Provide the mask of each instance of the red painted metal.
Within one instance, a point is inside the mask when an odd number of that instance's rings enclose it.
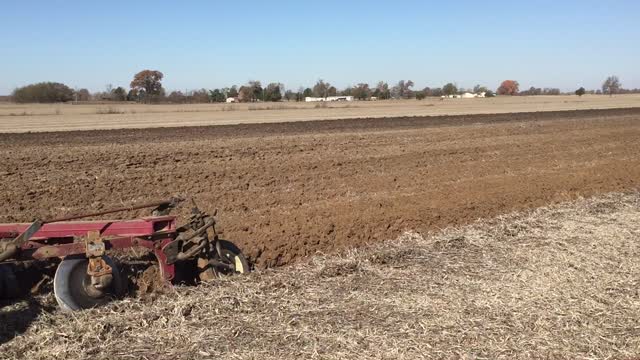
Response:
[[[22,260],[32,259],[41,260],[49,258],[85,254],[87,249],[84,241],[73,241],[77,237],[85,237],[89,231],[99,231],[107,250],[128,248],[139,246],[151,250],[157,258],[163,278],[167,281],[171,281],[175,276],[175,266],[167,264],[166,256],[162,250],[164,246],[174,240],[177,235],[176,230],[176,220],[174,216],[157,216],[133,220],[108,220],[48,223],[44,225],[26,242],[20,246],[21,251],[18,258]],[[14,224],[0,224],[0,238],[13,238],[26,230],[32,224],[22,223]]]
[[[51,223],[43,225],[41,229],[30,238],[31,241],[43,240],[53,238],[61,238],[79,236],[84,236],[90,231],[99,231],[102,236],[148,236],[160,232],[172,232],[176,230],[176,224],[175,217],[171,216],[163,216],[159,217],[151,217],[134,220],[107,220]],[[30,224],[26,223],[18,223],[14,224],[0,224],[0,238],[11,238],[16,236],[26,230]]]

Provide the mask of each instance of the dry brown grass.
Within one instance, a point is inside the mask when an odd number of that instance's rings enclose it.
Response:
[[[3,358],[53,359],[197,359],[361,359],[465,358],[470,359],[558,358],[578,359],[631,358],[640,356],[640,298],[638,292],[640,273],[640,193],[607,195],[503,217],[431,235],[408,233],[396,240],[339,256],[320,256],[297,265],[219,281],[196,288],[178,288],[154,299],[125,299],[106,308],[70,314],[44,310],[23,334],[13,337],[7,330],[19,325],[13,316],[30,307],[27,301],[1,309],[3,344],[0,349]],[[52,303],[49,296],[40,303]]]
[[[441,102],[439,98],[429,98],[421,101],[413,100],[367,101],[322,103],[303,103],[291,102],[271,103],[152,105],[127,103],[31,104],[19,104],[0,102],[0,132],[51,131],[184,126],[220,125],[229,124],[298,121],[350,118],[476,114],[593,109],[640,107],[640,95],[636,94],[612,96],[533,96],[503,97],[479,99],[447,99]]]

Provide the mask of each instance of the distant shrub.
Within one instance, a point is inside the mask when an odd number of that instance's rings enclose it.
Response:
[[[32,102],[41,103],[47,103],[64,102],[73,100],[74,92],[73,90],[64,84],[52,82],[44,82],[40,83],[28,85],[14,90],[12,97],[15,102],[22,103],[28,103]]]
[[[122,110],[111,106],[104,108],[100,108],[96,109],[96,114],[123,114],[126,112]]]

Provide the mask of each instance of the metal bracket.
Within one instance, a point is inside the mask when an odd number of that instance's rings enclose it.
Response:
[[[102,257],[105,253],[105,245],[98,231],[89,231],[85,239],[86,249],[86,256],[89,258]]]
[[[105,253],[105,245],[98,231],[89,231],[85,239],[86,249],[86,255],[88,259],[87,273],[91,278],[91,284],[97,289],[102,289],[107,287],[112,281],[112,268],[105,261],[103,257]]]

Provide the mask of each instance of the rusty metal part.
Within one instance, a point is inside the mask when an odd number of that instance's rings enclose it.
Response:
[[[191,240],[197,236],[200,236],[207,232],[207,230],[215,225],[215,219],[212,217],[205,217],[200,227],[196,229],[193,233],[187,235],[186,233],[182,233],[176,237],[176,241],[180,241],[187,242]]]
[[[198,255],[205,247],[208,243],[207,239],[203,237],[197,237],[192,240],[193,245],[186,250],[177,254],[176,258],[180,261],[191,259]]]
[[[215,218],[206,216],[201,218],[197,223],[199,227],[191,234],[182,233],[175,238],[172,242],[164,246],[162,250],[167,258],[168,263],[171,264],[180,261],[194,258],[208,245],[209,241],[207,236],[202,236],[207,233],[207,231],[215,225]]]
[[[113,278],[112,269],[105,261],[103,257],[105,253],[105,245],[100,235],[99,231],[89,231],[85,239],[85,244],[86,248],[85,253],[87,258],[89,259],[87,269],[87,275],[90,276],[91,281],[91,285],[87,287],[87,293],[93,296],[101,296],[101,290],[106,288],[110,285]],[[91,288],[98,290],[94,292]]]
[[[106,263],[102,257],[97,258],[90,258],[88,263],[87,272],[88,275],[94,277],[99,277],[105,275],[112,274],[112,268]]]
[[[86,238],[85,236],[86,255],[88,258],[99,257],[103,256],[105,253],[105,245],[98,231],[88,231]]]
[[[97,257],[93,258],[89,258],[88,262],[87,271],[87,275],[89,275],[91,279],[91,286],[99,290],[107,288],[111,283],[113,276],[112,271],[113,271],[112,267],[108,265],[105,261],[103,257]]]

